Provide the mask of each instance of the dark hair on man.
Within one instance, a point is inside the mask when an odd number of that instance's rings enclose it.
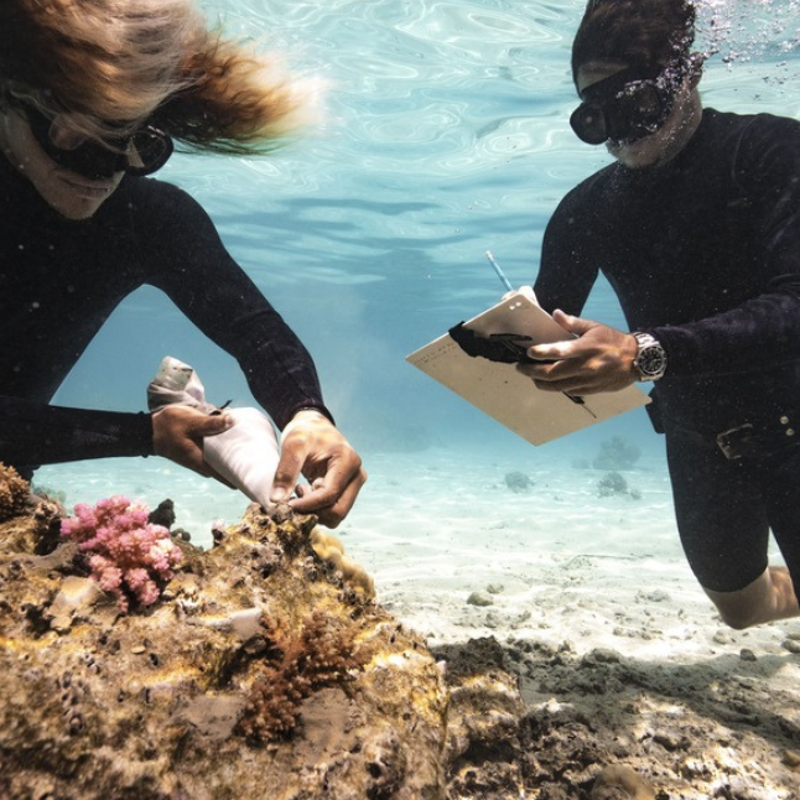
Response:
[[[580,66],[594,60],[611,60],[621,62],[631,67],[645,69],[659,65],[665,66],[676,60],[689,57],[695,34],[696,7],[691,0],[589,0],[581,23],[574,40],[572,50],[572,73],[575,80]]]

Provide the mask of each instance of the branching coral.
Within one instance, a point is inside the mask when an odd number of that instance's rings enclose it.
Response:
[[[253,742],[264,742],[291,733],[297,725],[302,701],[318,689],[351,679],[350,671],[358,666],[354,653],[354,632],[337,629],[323,613],[318,611],[311,614],[304,623],[301,635],[287,642],[275,641],[275,656],[261,667],[261,673],[252,685],[248,702],[237,724],[238,731]],[[264,622],[269,629],[269,619]]]
[[[161,592],[160,583],[174,577],[173,569],[182,562],[182,551],[172,540],[168,531],[165,527],[148,522],[148,508],[143,504],[134,504],[125,497],[116,496],[99,501],[93,508],[86,504],[75,505],[75,517],[64,520],[61,526],[61,535],[75,540],[85,556],[92,575],[104,590],[116,595],[120,610],[125,614],[128,610],[132,598],[143,606],[152,605],[159,597]]]
[[[23,479],[12,466],[7,466],[0,462],[0,522],[9,519],[21,512],[25,506],[29,495],[30,489],[28,482]]]

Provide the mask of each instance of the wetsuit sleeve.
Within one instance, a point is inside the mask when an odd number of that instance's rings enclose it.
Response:
[[[769,368],[800,358],[800,125],[790,119],[756,117],[739,141],[733,177],[749,200],[755,220],[765,288],[759,295],[728,311],[690,323],[645,329],[661,342],[667,351],[670,375],[682,375],[726,371],[740,371]]]
[[[153,435],[150,415],[143,413],[123,413],[60,407],[36,403],[23,399],[0,396],[0,452],[5,463],[15,466],[28,477],[32,468],[45,464],[115,456],[147,456],[153,454]]]
[[[308,351],[254,283],[226,251],[210,218],[194,200],[177,188],[159,184],[165,191],[156,207],[162,209],[156,218],[149,214],[153,227],[149,236],[138,237],[151,249],[144,257],[157,266],[148,281],[164,291],[184,314],[217,344],[237,359],[255,397],[282,429],[300,408],[316,408],[332,419],[331,414],[324,404],[315,365]]]
[[[534,290],[539,304],[550,313],[559,308],[572,315],[579,315],[598,276],[597,255],[588,253],[585,243],[591,236],[587,230],[587,221],[583,221],[579,211],[582,188],[578,187],[565,197],[555,211],[546,228],[543,240],[540,269],[534,285]]]

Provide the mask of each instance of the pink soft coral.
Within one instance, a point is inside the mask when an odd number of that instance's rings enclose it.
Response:
[[[159,583],[174,577],[173,569],[182,562],[182,552],[172,540],[168,528],[148,522],[148,509],[144,504],[134,503],[120,495],[99,501],[93,508],[86,504],[76,504],[75,516],[62,521],[61,534],[76,541],[81,551],[86,553],[92,574],[103,589],[117,597],[120,610],[124,613],[128,611],[131,595],[143,606],[152,605],[160,596]]]

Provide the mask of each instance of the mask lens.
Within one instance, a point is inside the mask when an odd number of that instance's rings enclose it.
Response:
[[[136,132],[131,139],[127,152],[128,165],[127,170],[130,174],[140,176],[152,174],[163,166],[171,156],[174,148],[171,138],[161,131],[148,125],[146,128]]]
[[[667,104],[655,85],[650,82],[641,82],[634,86],[625,88],[609,105],[612,120],[610,135],[614,140],[632,142],[654,133],[665,121],[671,104]]]
[[[604,143],[608,138],[606,122],[602,107],[595,103],[582,103],[573,113],[570,118],[570,124],[573,130],[580,139],[589,144],[596,145]]]
[[[77,149],[87,141],[87,137],[69,126],[67,118],[63,115],[59,115],[50,122],[48,133],[49,139],[54,146],[61,150],[71,151]]]
[[[36,141],[48,155],[52,156],[54,151],[58,151],[59,149],[51,138],[50,132],[54,122],[34,107],[26,104],[21,106]]]

